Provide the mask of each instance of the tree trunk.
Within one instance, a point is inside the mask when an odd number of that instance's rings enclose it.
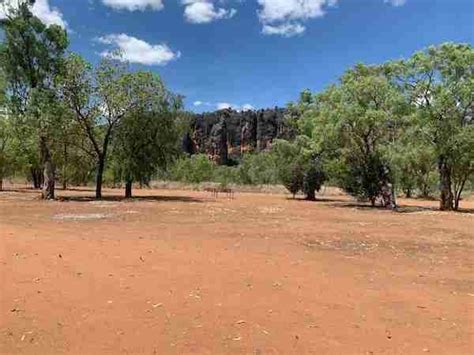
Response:
[[[125,186],[125,198],[132,198],[132,184],[133,184],[131,180],[127,180]]]
[[[456,211],[460,210],[459,209],[459,205],[461,198],[462,192],[463,190],[468,177],[468,175],[467,174],[455,192],[454,209]]]
[[[429,197],[429,186],[427,184],[423,184],[422,189],[422,197],[426,198]]]
[[[398,206],[397,205],[397,200],[396,189],[394,184],[391,184],[391,208],[392,210],[396,210]]]
[[[66,190],[67,188],[67,168],[68,156],[67,145],[68,144],[64,143],[64,158],[62,176],[62,184],[63,190]]]
[[[42,187],[43,177],[43,173],[40,168],[36,167],[32,167],[30,171],[34,189],[41,189]]]
[[[97,165],[96,178],[96,199],[101,199],[102,197],[102,185],[104,169],[105,165],[105,161],[104,157],[100,157]]]
[[[411,188],[407,188],[405,192],[406,198],[411,198],[412,196],[412,192]]]
[[[50,150],[47,142],[45,137],[41,137],[40,140],[42,161],[43,165],[43,181],[42,198],[46,200],[50,200],[54,199],[55,195],[55,174],[54,167]]]
[[[102,188],[103,176],[107,154],[109,142],[110,141],[111,131],[112,127],[110,126],[107,131],[102,146],[102,151],[96,149],[96,153],[98,157],[98,162],[96,176],[96,199],[102,199]]]
[[[308,191],[306,196],[306,200],[312,201],[316,201],[315,191]]]
[[[440,210],[444,210],[449,211],[453,210],[453,195],[451,185],[452,187],[451,178],[451,172],[447,162],[444,157],[440,157],[438,167],[440,178]]]
[[[0,177],[0,191],[3,191],[3,177]]]
[[[369,199],[372,207],[375,207],[376,202],[376,198],[374,197],[370,197]]]
[[[393,184],[386,182],[383,183],[381,194],[382,192],[382,204],[384,208],[395,210],[397,206],[396,205],[396,201],[395,188]]]

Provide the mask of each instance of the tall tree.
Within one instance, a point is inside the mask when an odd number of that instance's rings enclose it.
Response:
[[[125,116],[117,127],[113,148],[113,159],[115,171],[125,183],[125,198],[131,198],[133,182],[137,181],[144,185],[149,182],[153,174],[160,168],[166,168],[173,159],[178,155],[180,148],[180,127],[178,123],[178,116],[182,107],[180,98],[173,95],[166,90],[159,77],[150,73],[139,73],[142,82],[150,88],[154,88],[154,92],[150,91],[150,97],[134,110]]]
[[[299,123],[303,133],[310,136],[318,150],[323,152],[332,172],[347,191],[357,197],[370,200],[373,205],[378,197],[388,207],[395,207],[395,177],[390,166],[390,160],[387,153],[397,138],[403,122],[404,112],[403,97],[385,74],[384,67],[359,65],[346,72],[341,79],[339,85],[334,85],[315,97],[312,103],[306,104],[302,111],[302,117]],[[309,101],[305,95],[305,102]]]
[[[161,81],[151,74],[142,72],[130,72],[126,64],[110,58],[104,58],[96,69],[79,56],[73,54],[66,59],[66,70],[61,80],[63,98],[73,114],[73,118],[83,133],[86,140],[82,146],[84,150],[96,160],[96,198],[102,198],[102,190],[103,176],[111,143],[117,129],[125,118],[141,108],[149,109],[155,102],[160,100],[164,91]]]
[[[457,210],[465,183],[474,172],[474,63],[474,48],[470,45],[446,43],[438,47],[431,47],[424,51],[416,53],[408,60],[393,64],[391,68],[397,77],[399,85],[416,109],[416,113],[413,118],[421,141],[435,151],[439,176],[440,196],[440,210]]]
[[[18,7],[9,10],[7,18],[1,23],[5,36],[0,51],[1,64],[6,76],[9,85],[7,91],[10,96],[10,108],[13,116],[18,117],[24,123],[34,128],[38,141],[44,178],[43,191],[43,199],[54,199],[55,173],[51,149],[51,130],[56,124],[55,116],[56,96],[56,77],[62,70],[63,56],[68,44],[67,34],[65,30],[56,25],[47,26],[31,13],[30,7],[35,1],[20,1]]]

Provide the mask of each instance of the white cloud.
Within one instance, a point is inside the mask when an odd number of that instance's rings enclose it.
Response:
[[[305,27],[298,23],[294,24],[288,23],[282,23],[284,24],[276,25],[277,26],[269,25],[263,25],[262,32],[263,34],[272,35],[281,35],[285,37],[290,37],[301,34],[305,31]]]
[[[167,63],[180,57],[180,52],[174,52],[165,44],[150,44],[140,39],[121,33],[123,34],[112,34],[98,38],[98,42],[115,47],[111,50],[106,50],[101,53],[102,56],[111,56],[120,60],[147,65],[166,65]],[[120,56],[113,53],[117,48],[120,52]]]
[[[67,23],[64,19],[62,14],[59,9],[50,6],[48,0],[36,0],[36,1],[31,10],[31,12],[47,25],[57,24],[63,28],[67,28]],[[8,12],[9,7],[16,8],[20,2],[20,0],[4,0],[0,6],[0,19],[5,18]]]
[[[184,15],[186,21],[196,24],[203,24],[222,19],[228,19],[232,17],[236,14],[236,10],[232,8],[228,9],[216,7],[212,1],[208,0],[185,0],[181,2],[185,6]]]
[[[270,35],[281,35],[286,37],[290,37],[304,32],[305,28],[303,24],[307,20],[324,16],[326,7],[335,6],[338,0],[256,0],[260,6],[258,13],[260,21],[263,24],[262,33]]]
[[[214,106],[214,104],[210,102],[197,100],[193,102],[193,106],[199,107],[200,106]]]
[[[247,104],[242,105],[242,106],[229,103],[225,102],[220,102],[215,105],[217,110],[227,109],[229,108],[238,111],[245,111],[252,110],[256,109],[252,105],[247,103]]]
[[[385,3],[388,3],[392,5],[397,7],[399,6],[403,6],[406,2],[408,0],[384,0]]]
[[[229,103],[225,102],[221,102],[216,104],[216,108],[219,110],[230,108],[234,108],[235,106]]]
[[[102,0],[103,4],[117,10],[140,11],[144,11],[149,8],[149,9],[157,11],[161,10],[164,6],[162,0]]]

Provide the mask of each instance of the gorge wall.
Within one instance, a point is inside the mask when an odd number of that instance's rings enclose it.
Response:
[[[290,139],[295,136],[295,131],[290,126],[285,118],[286,109],[277,108],[253,111],[237,111],[230,109],[226,109],[208,113],[196,114],[191,118],[190,129],[189,133],[185,135],[183,142],[183,149],[189,154],[202,153],[208,155],[210,159],[220,164],[231,164],[239,159],[244,153],[264,151],[270,148],[274,139]]]

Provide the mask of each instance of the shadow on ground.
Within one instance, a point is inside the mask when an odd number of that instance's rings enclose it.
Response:
[[[296,198],[291,197],[287,197],[286,200],[290,201],[303,202],[309,203],[328,202],[339,202],[337,203],[343,202],[343,200],[332,198],[321,198],[317,197],[316,200],[309,200],[303,197],[294,197]]]
[[[91,196],[61,196],[56,199],[61,202],[71,202],[69,201],[78,202],[91,202],[96,201],[131,202],[147,201],[166,202],[184,202],[201,203],[204,202],[200,199],[184,196],[138,196],[130,198],[126,198],[122,196],[104,196],[100,199],[96,199],[95,197]]]
[[[104,195],[101,199],[97,199],[92,195],[88,195],[64,196],[60,195],[56,196],[55,200],[61,202],[70,202],[68,201],[81,202],[106,201],[122,202],[120,201],[131,202],[145,201],[168,202],[182,202],[201,203],[205,201],[200,199],[187,196],[177,196],[173,195],[161,196],[153,195],[135,196],[131,198],[126,198],[120,195]],[[29,188],[8,188],[0,192],[0,197],[2,192],[9,193],[16,193],[28,195],[41,193],[41,190]],[[94,192],[94,189],[70,188],[66,190],[58,189],[58,191],[89,192]]]
[[[347,208],[362,210],[378,210],[391,212],[391,210],[379,205],[373,206],[369,204],[361,202],[346,202],[342,203],[340,202],[334,204],[334,207]],[[407,205],[399,205],[395,211],[393,212],[398,213],[406,214],[410,213],[425,212],[429,211],[434,212],[444,212],[435,207],[419,206]],[[474,209],[461,208],[457,211],[451,211],[451,212],[471,214],[474,214]]]

